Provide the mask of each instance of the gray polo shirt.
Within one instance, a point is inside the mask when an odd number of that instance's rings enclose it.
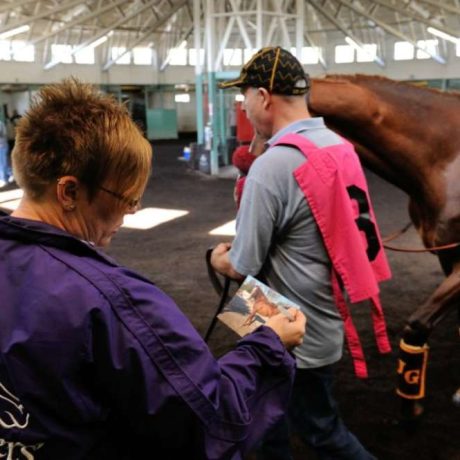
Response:
[[[333,300],[331,281],[331,263],[324,246],[321,235],[307,202],[294,177],[292,172],[307,160],[298,149],[282,146],[270,148],[254,162],[246,179],[240,208],[237,216],[236,235],[230,253],[231,263],[238,272],[245,275],[256,275],[260,273],[267,284],[300,306],[307,317],[307,331],[302,345],[294,350],[299,368],[313,368],[333,363],[341,359],[343,344],[343,322]],[[279,138],[288,133],[299,133],[320,147],[342,143],[340,137],[326,127],[322,118],[311,118],[298,121],[282,129],[269,140],[268,144],[273,145]]]

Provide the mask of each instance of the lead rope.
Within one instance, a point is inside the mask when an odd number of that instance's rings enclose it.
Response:
[[[209,248],[206,252],[206,257],[205,255],[207,269],[210,280],[213,286],[220,298],[218,306],[205,333],[204,337],[204,341],[208,343],[212,333],[217,323],[218,316],[222,311],[226,303],[229,299],[229,292],[231,279],[225,276],[223,285],[218,277],[216,272],[213,267],[211,263],[211,257],[213,248]]]
[[[383,245],[384,248],[390,250],[398,252],[409,252],[416,253],[431,252],[435,252],[455,248],[460,246],[460,242],[426,248],[404,248],[393,246],[386,243],[395,239],[406,232],[412,225],[412,223],[408,223],[407,225],[400,230],[391,234],[387,237],[382,239]]]

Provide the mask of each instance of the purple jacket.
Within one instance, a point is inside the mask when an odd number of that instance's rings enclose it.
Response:
[[[271,329],[262,327],[238,342],[234,350],[216,361],[195,329],[171,299],[147,279],[119,265],[99,251],[64,232],[47,224],[1,215],[0,226],[0,454],[12,453],[12,458],[58,460],[86,459],[110,460],[146,458],[140,453],[147,450],[149,458],[238,459],[259,440],[286,409],[294,372],[294,361]]]

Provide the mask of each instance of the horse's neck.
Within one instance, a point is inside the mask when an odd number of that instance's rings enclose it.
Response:
[[[422,146],[423,129],[412,120],[403,102],[398,107],[386,101],[384,97],[363,86],[355,84],[349,81],[315,80],[310,97],[309,106],[313,113],[324,117],[329,126],[354,143],[364,164],[374,171],[412,196],[425,191],[429,173],[429,158],[421,148],[414,155],[414,139],[420,140]]]

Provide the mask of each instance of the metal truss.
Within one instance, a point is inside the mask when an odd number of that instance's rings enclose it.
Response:
[[[347,36],[359,49],[368,43],[377,43],[378,50],[374,60],[377,65],[384,66],[387,59],[384,43],[387,38],[406,41],[419,48],[418,41],[433,37],[427,28],[435,29],[452,38],[460,38],[460,0],[454,0],[85,0],[0,0],[0,37],[9,36],[33,45],[40,45],[45,69],[50,69],[60,64],[51,60],[49,49],[53,43],[72,45],[72,55],[109,33],[106,45],[124,47],[127,53],[137,46],[153,46],[157,55],[158,68],[163,70],[168,66],[168,51],[187,39],[187,47],[196,47],[197,43],[205,50],[207,58],[204,68],[208,71],[226,70],[223,59],[225,49],[256,49],[268,44],[277,44],[298,50],[307,45],[327,51],[332,40],[336,43]],[[445,42],[436,53],[425,50],[435,62],[446,63]],[[107,58],[102,65],[102,70],[108,70],[115,62],[106,50]],[[327,71],[330,58],[323,52],[320,56],[320,64]],[[437,37],[441,42],[448,39]]]

